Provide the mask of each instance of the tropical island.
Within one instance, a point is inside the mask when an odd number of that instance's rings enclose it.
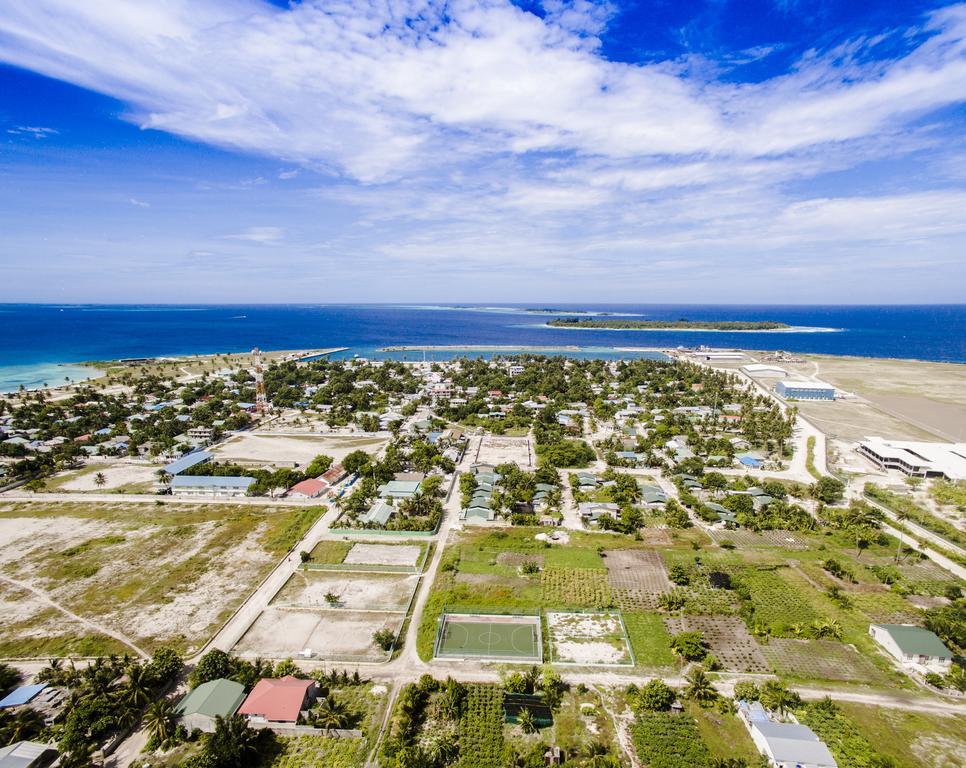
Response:
[[[694,321],[683,318],[675,321],[665,320],[630,320],[610,318],[606,319],[593,319],[570,317],[549,320],[547,325],[553,327],[592,329],[637,330],[684,330],[739,331],[764,331],[787,330],[793,327],[787,324],[775,321]]]

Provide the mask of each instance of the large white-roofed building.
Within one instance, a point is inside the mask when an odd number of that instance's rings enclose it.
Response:
[[[938,443],[888,440],[880,437],[869,437],[857,446],[857,451],[881,468],[898,470],[909,476],[926,478],[937,477],[954,481],[959,480],[966,480],[966,443]]]

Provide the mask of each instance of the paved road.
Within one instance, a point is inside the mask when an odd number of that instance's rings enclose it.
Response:
[[[857,496],[883,512],[887,518],[909,530],[917,539],[927,541],[961,557],[966,558],[966,551],[954,543],[908,519],[900,520],[898,515],[890,508],[858,492]]]
[[[334,506],[328,509],[240,607],[222,628],[194,658],[198,658],[210,649],[217,648],[227,652],[238,642],[298,568],[301,563],[299,554],[302,550],[311,552],[340,513]]]

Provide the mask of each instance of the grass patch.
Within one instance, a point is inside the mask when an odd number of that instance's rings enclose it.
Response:
[[[712,757],[731,758],[743,758],[752,766],[758,758],[758,752],[747,730],[734,714],[722,713],[714,709],[704,709],[693,702],[687,700],[684,711],[694,719],[699,734]]]
[[[642,667],[655,668],[675,667],[677,658],[672,652],[670,646],[670,637],[665,627],[661,616],[655,613],[631,612],[622,615],[637,665]]]
[[[842,712],[875,747],[880,754],[895,761],[897,768],[916,768],[927,765],[937,768],[963,768],[966,764],[966,737],[964,733],[962,716],[947,716],[928,714],[899,709],[879,707],[840,701],[838,705]]]
[[[348,542],[339,540],[321,540],[311,552],[311,558],[310,562],[325,564],[338,564],[342,563],[353,545],[352,542]]]

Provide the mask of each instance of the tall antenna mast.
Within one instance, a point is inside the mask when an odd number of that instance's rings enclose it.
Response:
[[[260,349],[256,347],[252,351],[254,366],[254,373],[256,393],[256,411],[261,417],[268,411],[269,405],[266,396],[263,375],[264,369]]]

